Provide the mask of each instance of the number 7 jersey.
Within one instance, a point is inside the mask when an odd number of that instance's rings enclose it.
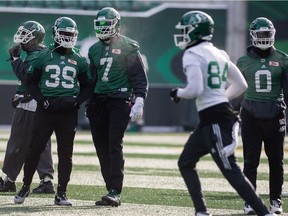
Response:
[[[132,92],[132,86],[129,79],[129,74],[128,61],[129,57],[133,56],[140,55],[138,42],[135,41],[123,35],[116,36],[118,37],[113,37],[113,41],[108,46],[100,41],[96,42],[93,46],[90,47],[88,55],[90,60],[90,65],[94,66],[96,70],[96,74],[95,75],[93,69],[91,69],[91,73],[96,79],[96,85],[94,93],[107,94],[119,91],[126,92]]]

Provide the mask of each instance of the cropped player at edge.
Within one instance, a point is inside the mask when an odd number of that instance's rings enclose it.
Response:
[[[185,88],[179,88],[171,89],[170,93],[170,97],[175,103],[179,103],[181,99],[196,99],[196,106],[200,119],[200,123],[189,137],[186,143],[178,161],[178,165],[182,176],[185,182],[194,205],[196,216],[211,216],[207,209],[204,196],[202,192],[201,183],[197,172],[196,165],[200,158],[209,153],[226,179],[244,200],[249,202],[259,216],[270,215],[269,211],[255,191],[252,185],[245,177],[238,165],[234,154],[237,144],[238,129],[239,125],[237,115],[228,101],[237,97],[246,90],[247,84],[239,69],[230,60],[226,52],[217,48],[210,42],[213,36],[214,26],[214,21],[209,15],[201,11],[190,11],[183,15],[176,27],[182,33],[174,35],[175,45],[180,48],[185,50],[183,57],[183,71],[187,78],[187,84]],[[226,89],[227,83],[231,85]]]
[[[251,182],[256,190],[257,186],[257,169],[259,165],[262,148],[262,142],[269,164],[269,201],[270,211],[277,214],[283,213],[282,202],[282,189],[284,178],[284,141],[286,133],[286,116],[285,112],[288,99],[288,55],[274,47],[276,29],[271,21],[265,17],[257,17],[251,24],[249,28],[250,37],[252,44],[247,47],[246,54],[240,57],[237,64],[248,84],[248,88],[241,103],[241,133],[243,145],[243,149],[244,167],[243,171],[245,175]],[[252,206],[247,201],[244,205],[244,214],[252,214],[255,212]]]

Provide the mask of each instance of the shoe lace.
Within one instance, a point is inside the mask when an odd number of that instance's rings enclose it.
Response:
[[[66,193],[61,193],[57,194],[57,197],[62,200],[67,200],[68,199],[66,195]]]
[[[117,190],[113,189],[109,190],[109,195],[114,196],[118,196],[119,194]]]
[[[271,200],[271,205],[277,208],[280,208],[281,206],[281,201],[279,200]]]
[[[25,186],[23,186],[20,190],[18,194],[21,198],[22,197],[29,191],[29,187]]]

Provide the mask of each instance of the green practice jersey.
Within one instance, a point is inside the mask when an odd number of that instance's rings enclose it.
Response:
[[[248,88],[244,95],[244,99],[253,101],[266,102],[271,102],[283,97],[282,85],[282,81],[283,73],[288,73],[288,59],[286,54],[279,51],[275,50],[272,54],[267,57],[263,58],[247,55],[243,56],[237,61],[237,65],[243,74],[248,84]]]
[[[129,81],[128,75],[127,58],[131,56],[139,55],[139,46],[137,42],[129,38],[122,35],[119,35],[110,45],[106,45],[99,41],[95,43],[91,48],[90,46],[88,57],[89,55],[90,63],[96,68],[96,85],[93,93],[103,94],[107,94],[112,93],[117,91],[124,92],[132,92],[132,87]]]
[[[88,73],[88,64],[85,58],[78,54],[74,49],[70,52],[65,54],[61,54],[58,52],[52,50],[56,48],[52,44],[50,47],[37,55],[37,56],[29,68],[27,73],[33,73],[38,70],[42,71],[41,76],[39,83],[39,87],[41,92],[44,97],[74,96],[77,96],[79,92],[79,88],[78,77],[80,73]]]

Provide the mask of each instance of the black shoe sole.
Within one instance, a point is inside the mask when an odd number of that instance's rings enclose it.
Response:
[[[97,206],[112,206],[104,200],[98,200],[100,201],[96,201],[95,204]]]
[[[49,191],[45,190],[44,191],[40,191],[34,190],[36,191],[32,190],[32,194],[55,194],[55,191],[53,190]]]
[[[16,189],[0,189],[0,192],[16,192]]]
[[[102,198],[102,202],[103,201],[107,202],[110,206],[115,207],[117,207],[121,205],[121,201],[120,200],[118,201],[111,200],[108,196],[103,196]]]

